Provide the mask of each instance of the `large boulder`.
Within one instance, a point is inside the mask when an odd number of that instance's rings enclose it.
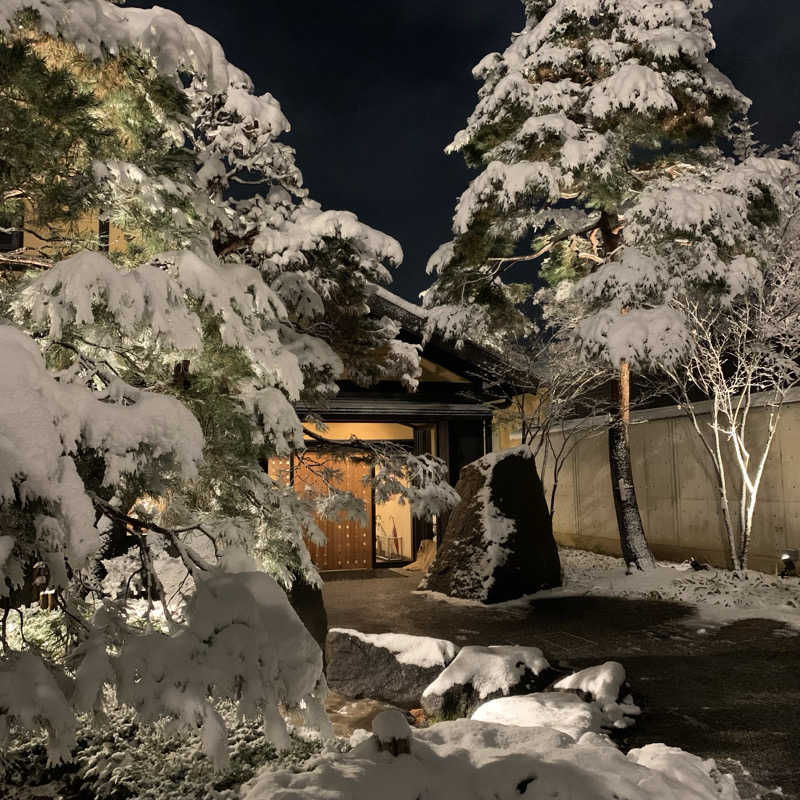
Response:
[[[333,628],[329,632],[327,642],[327,680],[330,687],[343,696],[356,699],[367,698],[384,701],[405,709],[418,708],[423,691],[456,656],[459,647],[446,640],[400,634],[366,634],[353,630]]]
[[[451,514],[437,556],[419,587],[454,597],[477,600],[487,604],[512,600],[539,590],[561,585],[560,563],[547,504],[532,452],[529,447],[520,447],[486,456],[462,468],[456,489],[462,499]]]
[[[429,716],[449,719],[468,716],[480,705],[493,698],[539,692],[550,684],[557,675],[539,649],[534,647],[510,646],[468,646],[461,649],[455,658],[422,693],[422,707]]]

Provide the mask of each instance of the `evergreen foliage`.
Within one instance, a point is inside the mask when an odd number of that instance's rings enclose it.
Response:
[[[722,305],[759,284],[759,247],[765,229],[778,224],[793,188],[786,188],[793,168],[785,161],[761,158],[745,116],[749,103],[708,60],[714,44],[707,16],[709,0],[532,0],[525,2],[526,24],[503,53],[488,54],[472,72],[482,82],[477,106],[446,152],[462,152],[469,166],[482,170],[458,201],[453,221],[454,240],[438,250],[427,264],[435,279],[425,298],[434,324],[446,333],[457,336],[483,314],[483,330],[508,329],[514,338],[527,321],[518,310],[520,287],[503,282],[512,267],[532,261],[544,286],[536,294],[540,318],[587,357],[619,369],[619,407],[609,429],[612,481],[623,552],[628,564],[653,566],[637,507],[627,439],[631,369],[644,371],[661,362],[674,361],[686,347],[686,330],[671,301],[677,296],[695,293]],[[739,161],[726,157],[721,147],[726,142]]]
[[[579,279],[613,256],[626,207],[652,182],[687,164],[706,164],[719,158],[718,139],[729,131],[732,119],[745,111],[749,103],[707,60],[713,45],[705,0],[581,0],[543,0],[525,3],[526,25],[503,54],[490,53],[472,71],[481,82],[478,106],[446,151],[463,153],[467,164],[482,171],[459,200],[454,219],[454,238],[448,258],[432,260],[428,269],[437,275],[426,301],[432,306],[479,302],[497,319],[513,313],[511,297],[498,279],[522,257],[538,261],[541,276],[550,284]]]
[[[403,257],[398,243],[344,211],[324,211],[309,198],[290,148],[278,140],[289,127],[275,98],[255,95],[249,77],[227,63],[218,42],[164,9],[121,9],[103,0],[7,0],[0,9],[2,60],[0,178],[4,214],[40,236],[18,251],[0,254],[0,375],[0,593],[3,655],[0,659],[0,745],[12,726],[46,729],[51,760],[69,759],[75,740],[74,711],[99,711],[105,684],[149,721],[167,715],[200,732],[205,751],[225,764],[225,727],[213,703],[226,697],[248,715],[263,714],[267,736],[280,747],[289,741],[277,706],[303,706],[308,722],[324,731],[322,655],[275,583],[319,582],[304,540],[322,541],[315,513],[363,514],[362,501],[334,489],[335,469],[326,471],[327,487],[320,496],[300,495],[271,469],[271,461],[305,450],[303,428],[293,407],[299,400],[323,410],[346,371],[363,382],[395,374],[413,388],[419,369],[416,349],[395,340],[397,326],[368,317],[370,295]],[[407,498],[416,513],[439,512],[454,500],[442,462],[371,448],[382,492]],[[18,607],[33,600],[48,586],[64,619],[66,660],[30,643],[11,648]],[[137,592],[147,600],[142,631],[128,603]],[[98,218],[113,224],[110,246],[101,239]],[[159,617],[169,635],[152,630]]]

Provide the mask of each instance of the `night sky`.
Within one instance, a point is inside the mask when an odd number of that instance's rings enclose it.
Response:
[[[476,104],[478,83],[471,78],[471,67],[490,51],[503,51],[512,32],[524,26],[521,0],[340,0],[336,2],[265,0],[160,0],[160,4],[181,14],[188,21],[208,31],[221,42],[229,59],[252,76],[259,94],[269,90],[279,101],[293,128],[286,138],[297,150],[297,159],[312,196],[326,208],[352,210],[365,222],[396,237],[405,249],[405,261],[395,276],[394,290],[412,301],[428,281],[423,268],[431,252],[449,237],[452,209],[472,176],[459,155],[445,156],[443,150]],[[800,118],[800,1],[791,0],[716,0],[711,17],[718,48],[711,60],[754,102],[752,113],[760,140],[775,145],[789,139]]]

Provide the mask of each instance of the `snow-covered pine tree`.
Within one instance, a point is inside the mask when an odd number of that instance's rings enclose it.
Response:
[[[748,102],[707,59],[714,45],[708,20],[709,0],[525,0],[526,23],[503,54],[490,53],[474,69],[475,78],[483,81],[478,106],[446,151],[463,153],[468,164],[482,171],[458,201],[453,223],[454,241],[442,246],[428,262],[436,280],[425,301],[436,307],[441,328],[457,331],[464,307],[483,307],[487,326],[515,317],[515,303],[527,293],[521,287],[502,283],[506,271],[522,261],[539,262],[539,276],[556,288],[547,302],[571,295],[569,284],[601,268],[611,272],[624,268],[624,234],[631,203],[653,182],[719,158],[718,139],[727,133],[733,117],[747,110]],[[635,496],[628,440],[631,359],[627,353],[614,352],[618,373],[618,409],[609,431],[611,474],[623,555],[628,564],[643,569],[653,566]],[[640,300],[634,296],[629,303],[609,302],[608,312],[623,318]]]
[[[395,370],[414,386],[417,351],[394,341],[395,326],[367,318],[371,282],[385,282],[402,255],[398,244],[346,212],[324,212],[306,196],[291,150],[276,140],[289,126],[272,96],[255,96],[249,77],[228,63],[218,42],[165,9],[124,9],[103,0],[6,0],[0,7],[0,117],[9,133],[0,140],[0,206],[6,231],[36,233],[38,246],[0,253],[0,375],[0,596],[3,656],[0,660],[0,743],[13,725],[47,728],[52,759],[67,758],[74,740],[74,712],[98,709],[106,684],[148,720],[167,714],[201,731],[206,751],[224,760],[224,730],[213,701],[229,697],[247,714],[263,713],[269,735],[281,745],[287,738],[277,706],[304,703],[313,724],[321,724],[321,653],[290,608],[276,580],[288,586],[297,575],[317,581],[302,536],[318,537],[314,510],[359,512],[351,497],[302,498],[264,469],[269,460],[304,450],[303,430],[292,404],[330,398],[346,364],[364,380]],[[439,510],[454,499],[440,462],[373,450],[380,493],[404,493],[414,508]],[[15,614],[39,590],[33,576],[44,576],[61,613],[67,664],[27,645]],[[139,583],[148,627],[128,619],[132,587]],[[227,191],[235,176],[254,186],[245,198]],[[170,602],[166,586],[188,596],[185,607]],[[115,231],[110,243],[97,225],[98,213]],[[358,340],[366,343],[357,366]]]

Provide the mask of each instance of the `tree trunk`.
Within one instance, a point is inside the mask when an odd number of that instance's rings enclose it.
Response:
[[[643,571],[655,568],[656,564],[647,542],[638,506],[633,479],[628,430],[630,417],[630,372],[628,363],[624,361],[620,364],[619,385],[619,402],[616,416],[609,429],[609,459],[614,500],[622,553],[627,565]]]
[[[613,493],[622,553],[627,565],[644,571],[655,568],[656,564],[647,542],[635,492],[632,469],[628,428],[630,420],[630,366],[624,359],[620,364],[618,383],[618,397],[617,412],[609,429],[609,460]],[[620,246],[620,218],[616,212],[604,210],[601,215],[599,227],[603,240],[604,254],[607,259]]]

